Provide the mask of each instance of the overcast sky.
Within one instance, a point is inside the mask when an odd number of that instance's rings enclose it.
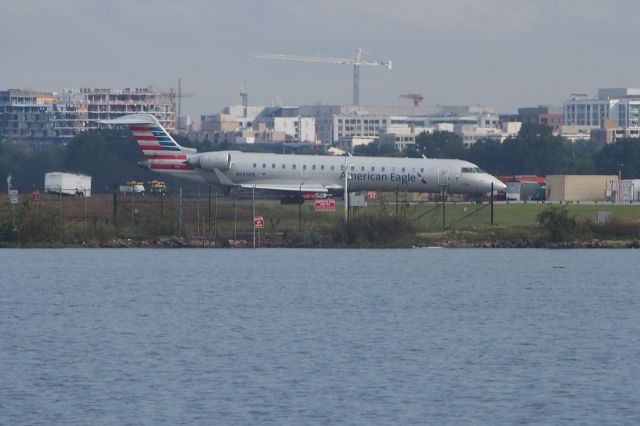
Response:
[[[638,49],[640,2],[636,0],[303,0],[54,0],[0,0],[0,88],[56,89],[86,87],[175,87],[180,76],[184,91],[196,95],[183,101],[183,111],[197,118],[204,113],[218,112],[221,106],[240,103],[239,85],[247,80],[251,105],[316,103],[350,103],[352,96],[352,67],[343,65],[303,63],[254,59],[247,55],[253,52],[352,57],[360,46],[368,58],[394,61],[391,72],[383,67],[363,67],[361,71],[361,104],[388,105],[408,105],[410,101],[397,98],[400,93],[416,92],[424,95],[426,104],[482,104],[494,106],[498,112],[512,112],[519,106],[559,104],[574,92],[594,94],[599,87],[640,87],[640,53]]]

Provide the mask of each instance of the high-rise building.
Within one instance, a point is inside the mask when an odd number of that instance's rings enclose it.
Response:
[[[163,92],[148,88],[104,89],[84,88],[77,90],[65,90],[61,93],[50,91],[38,91],[19,89],[0,90],[0,140],[12,140],[27,143],[35,147],[56,144],[64,144],[80,132],[98,128],[98,120],[115,118],[122,115],[139,112],[154,114],[165,128],[171,132],[175,130],[175,91]]]
[[[564,125],[562,129],[562,135],[573,140],[578,139],[588,139],[594,131],[604,131],[610,133],[612,137],[605,138],[607,142],[612,141],[617,137],[640,137],[640,88],[605,88],[599,89],[597,99],[589,98],[584,95],[574,96],[571,100],[564,102]]]

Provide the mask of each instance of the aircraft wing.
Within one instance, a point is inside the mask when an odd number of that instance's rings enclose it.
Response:
[[[263,184],[259,183],[253,184],[246,183],[238,185],[243,188],[252,189],[252,188],[266,190],[286,191],[299,192],[318,192],[325,193],[331,190],[337,190],[343,187],[336,185],[329,185],[329,186],[317,184],[304,184],[300,185],[286,184]]]

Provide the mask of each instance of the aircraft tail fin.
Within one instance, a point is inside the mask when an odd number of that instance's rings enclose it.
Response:
[[[142,151],[146,160],[162,160],[166,162],[177,162],[184,163],[190,154],[196,154],[196,149],[183,147],[176,142],[171,136],[162,126],[156,117],[151,114],[130,114],[113,119],[98,121],[102,124],[113,125],[126,125],[131,131],[135,139]]]

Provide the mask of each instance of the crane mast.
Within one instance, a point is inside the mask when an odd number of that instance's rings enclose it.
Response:
[[[360,66],[383,66],[390,70],[392,69],[392,60],[382,61],[362,61],[362,49],[359,48],[356,53],[355,58],[318,57],[316,56],[304,56],[285,54],[277,54],[255,53],[250,54],[251,57],[262,59],[286,60],[295,61],[338,64],[345,65],[353,65],[353,105],[359,105],[360,97],[359,93],[360,79]]]

